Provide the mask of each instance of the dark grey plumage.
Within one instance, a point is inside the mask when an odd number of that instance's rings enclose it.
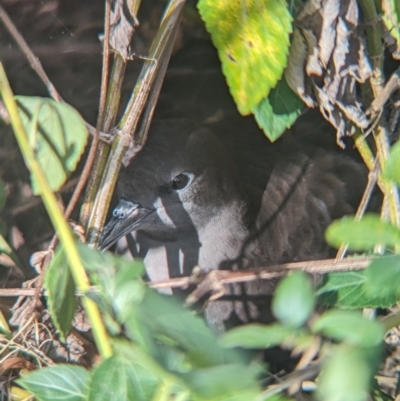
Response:
[[[298,120],[294,128],[275,143],[270,144],[252,118],[239,116],[226,88],[215,51],[209,44],[197,45],[182,53],[171,64],[176,66],[168,73],[157,111],[158,120],[152,125],[146,145],[122,172],[117,186],[121,202],[114,210],[114,216],[105,228],[101,246],[107,248],[124,235],[132,231],[127,237],[130,253],[144,259],[148,275],[151,280],[160,280],[190,274],[196,264],[203,269],[264,267],[279,263],[329,257],[331,251],[324,240],[324,230],[331,220],[354,211],[366,184],[366,173],[362,165],[335,147],[334,134],[328,136],[329,126],[313,113],[307,113]],[[218,328],[235,312],[242,321],[260,318],[251,302],[245,308],[238,303],[218,302],[207,307],[206,314],[209,322]],[[270,285],[264,281],[243,286],[233,286],[227,291],[233,295],[269,293]],[[174,190],[174,179],[182,174],[188,178],[187,186]],[[181,177],[180,186],[187,179]],[[190,119],[175,118],[184,116]]]

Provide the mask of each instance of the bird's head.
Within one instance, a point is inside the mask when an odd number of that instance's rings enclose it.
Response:
[[[119,204],[113,211],[113,218],[105,228],[100,247],[106,249],[129,232],[141,230],[151,237],[163,241],[171,241],[182,235],[188,235],[192,232],[201,230],[224,206],[236,201],[241,202],[244,196],[232,160],[216,136],[208,130],[190,121],[181,119],[171,119],[155,122],[152,127],[146,144],[140,152],[134,157],[129,165],[121,171],[118,183]]]

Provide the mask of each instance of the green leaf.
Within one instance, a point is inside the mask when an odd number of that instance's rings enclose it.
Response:
[[[337,347],[333,350],[332,355],[324,365],[320,378],[318,387],[319,399],[325,401],[365,401],[367,398],[369,386],[372,374],[371,364],[367,361],[364,353],[358,348],[342,345]]]
[[[398,142],[393,145],[390,151],[390,154],[385,164],[383,172],[383,176],[395,182],[400,187],[400,143]],[[385,0],[389,2],[391,0]]]
[[[400,255],[395,255],[393,256],[387,256],[374,259],[365,271],[366,282],[365,284],[367,291],[370,296],[385,296],[397,301],[399,299],[400,287]],[[395,304],[397,302],[393,302],[391,305]]]
[[[70,173],[74,171],[84,150],[88,137],[88,132],[84,121],[77,111],[66,103],[58,103],[51,99],[35,97],[16,96],[19,108],[19,114],[37,158],[42,168],[52,190],[56,191],[64,184]],[[33,193],[37,195],[40,194],[38,186],[33,176],[31,176]]]
[[[211,367],[204,369],[196,369],[188,373],[179,375],[192,392],[201,398],[206,400],[217,399],[225,400],[231,397],[237,400],[253,400],[259,394],[260,390],[257,378],[261,371],[259,366],[247,366],[246,369],[243,365],[235,364],[224,365]]]
[[[295,122],[303,107],[303,102],[292,90],[288,85],[284,76],[278,83],[276,87],[271,92],[268,97],[263,99],[256,107],[254,112],[257,123],[271,142],[277,140],[284,132],[288,128]]]
[[[125,355],[118,354],[109,358],[96,367],[93,372],[88,399],[88,401],[107,401],[111,400],[142,401],[152,400],[155,391],[159,382],[158,378],[138,364],[133,360],[128,359]]]
[[[305,332],[298,330],[279,324],[267,325],[253,324],[249,324],[244,326],[232,329],[221,337],[220,342],[224,347],[240,347],[253,349],[256,348],[266,348],[278,345],[282,345],[286,347],[291,347],[295,345],[297,337],[305,337]]]
[[[61,364],[44,368],[29,374],[17,380],[17,383],[35,396],[40,401],[85,401],[88,388],[88,384],[90,377],[90,372],[79,366],[67,365]]]
[[[382,341],[384,333],[384,328],[379,322],[363,318],[359,312],[346,310],[331,310],[326,312],[316,320],[312,326],[312,332],[321,333],[324,335],[336,340],[348,342],[357,345],[365,347],[373,347],[379,345]]]
[[[192,366],[201,368],[228,363],[243,362],[243,353],[236,350],[228,350],[221,347],[217,342],[216,337],[202,319],[186,308],[176,299],[169,296],[161,295],[153,290],[147,289],[143,301],[136,306],[125,322],[125,326],[130,337],[137,342],[164,365],[170,362],[161,360],[166,353],[162,350],[167,347],[184,352],[187,360]]]
[[[0,212],[4,207],[6,202],[7,194],[6,187],[3,181],[0,178]]]
[[[292,30],[292,19],[285,1],[281,0],[268,1],[264,0],[199,0],[198,7],[202,18],[205,22],[206,28],[210,33],[214,44],[218,50],[219,57],[222,63],[222,69],[240,113],[247,115],[266,97],[281,77],[287,62],[287,57],[290,43],[289,36]]]
[[[324,276],[325,283],[318,291],[319,300],[322,304],[347,308],[353,308],[357,309],[366,308],[376,308],[380,307],[384,308],[388,306],[393,305],[397,302],[397,296],[381,292],[379,294],[371,295],[370,291],[367,291],[366,284],[367,279],[363,272],[347,272],[343,273],[331,273]]]
[[[48,305],[53,322],[60,334],[61,340],[65,341],[66,337],[72,326],[72,322],[77,306],[77,301],[75,295],[75,285],[61,245],[57,250],[57,251],[45,273],[44,282],[44,286],[48,293]]]
[[[116,334],[120,331],[120,324],[125,320],[125,316],[130,316],[138,303],[143,299],[145,291],[145,285],[141,278],[144,272],[144,264],[140,261],[129,261],[121,257],[116,256],[108,252],[103,253],[98,250],[91,249],[86,244],[78,243],[77,246],[83,264],[90,277],[91,282],[97,286],[96,291],[90,292],[87,295],[96,302],[103,313],[104,318],[108,329],[111,333]]]
[[[381,221],[378,215],[372,214],[367,214],[359,221],[354,221],[354,217],[348,216],[334,222],[330,225],[326,231],[325,236],[328,243],[333,246],[338,247],[343,243],[348,244],[349,248],[353,250],[371,250],[378,244],[391,247],[400,246],[400,230],[388,222]]]
[[[272,310],[275,316],[284,324],[290,327],[300,327],[307,321],[313,310],[315,302],[315,297],[310,278],[305,273],[298,271],[299,272],[294,272],[280,282],[275,293],[272,304]]]

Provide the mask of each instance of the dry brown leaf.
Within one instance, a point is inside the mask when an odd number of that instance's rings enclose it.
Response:
[[[310,107],[314,107],[317,103],[323,115],[337,129],[337,139],[340,144],[343,137],[353,134],[354,125],[365,129],[370,123],[358,95],[357,85],[364,82],[372,76],[372,70],[365,51],[364,40],[357,28],[359,19],[359,14],[356,0],[345,0],[341,1],[333,0],[309,0],[299,14],[295,21],[296,28],[294,34],[286,74],[286,78],[290,86],[303,100]]]

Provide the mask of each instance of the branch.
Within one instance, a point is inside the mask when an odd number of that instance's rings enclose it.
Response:
[[[374,258],[362,257],[364,258],[349,258],[342,260],[331,259],[289,263],[271,266],[267,268],[257,268],[249,270],[236,272],[225,270],[214,270],[203,276],[198,277],[188,276],[148,283],[150,288],[158,289],[171,288],[186,288],[190,285],[199,284],[205,280],[210,275],[217,279],[224,285],[254,281],[260,279],[266,280],[281,277],[291,271],[300,270],[312,274],[322,274],[338,272],[364,270]],[[34,296],[35,288],[18,288],[16,289],[0,289],[0,297]],[[78,296],[82,294],[77,293]]]

